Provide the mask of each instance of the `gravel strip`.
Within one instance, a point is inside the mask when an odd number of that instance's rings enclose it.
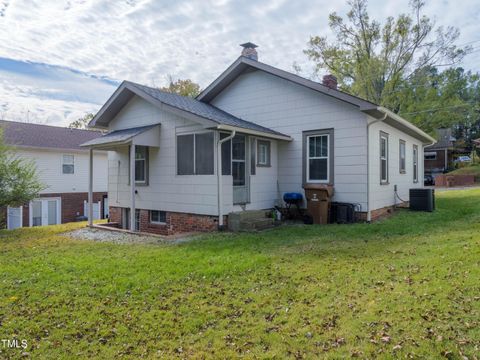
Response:
[[[198,236],[190,236],[175,238],[174,239],[157,236],[140,235],[100,229],[87,227],[87,228],[80,229],[65,233],[65,235],[77,240],[87,240],[101,242],[106,242],[118,244],[175,244],[193,240]]]

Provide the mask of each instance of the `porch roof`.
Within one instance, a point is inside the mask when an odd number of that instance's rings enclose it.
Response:
[[[99,138],[93,139],[80,145],[81,147],[98,148],[105,148],[124,145],[129,143],[136,137],[140,135],[145,133],[150,130],[160,126],[160,124],[154,124],[150,125],[125,129],[112,131],[107,133]],[[147,140],[137,144],[137,145],[154,146],[158,146],[158,143],[152,142]]]

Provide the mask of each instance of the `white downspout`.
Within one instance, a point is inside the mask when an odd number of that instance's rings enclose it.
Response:
[[[222,172],[222,160],[221,147],[223,143],[230,140],[235,136],[236,132],[234,129],[231,134],[227,137],[223,139],[220,139],[220,131],[219,134],[219,139],[217,145],[217,188],[218,210],[218,226],[219,230],[223,230],[224,225],[223,220],[223,195]]]
[[[370,154],[369,149],[370,146],[369,133],[370,126],[375,123],[384,121],[387,117],[388,115],[386,112],[385,114],[382,118],[378,119],[375,120],[367,124],[367,222],[371,222],[371,211],[370,186],[370,180],[371,172],[369,166],[369,158]]]
[[[89,147],[89,172],[88,176],[89,176],[88,198],[88,224],[91,228],[93,225],[93,148]]]
[[[133,141],[132,142],[130,148],[130,180],[131,194],[130,217],[130,229],[128,230],[135,231],[136,231],[136,220],[135,211],[136,213],[135,204],[135,149],[135,145]]]

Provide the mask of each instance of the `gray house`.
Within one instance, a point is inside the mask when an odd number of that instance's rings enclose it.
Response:
[[[284,192],[302,192],[305,184],[331,184],[334,188],[333,200],[357,204],[365,220],[374,220],[396,204],[394,186],[402,199],[408,200],[408,189],[423,186],[423,147],[434,143],[434,139],[404,119],[382,107],[338,90],[334,77],[328,76],[321,84],[259,62],[254,44],[246,43],[240,57],[231,65],[195,99],[180,96],[130,82],[124,81],[92,120],[91,126],[108,130],[106,135],[83,144],[91,150],[109,150],[108,187],[111,220],[128,229],[165,234],[187,231],[211,231],[224,224],[230,212],[268,209],[280,202]],[[91,173],[91,186],[95,176]]]

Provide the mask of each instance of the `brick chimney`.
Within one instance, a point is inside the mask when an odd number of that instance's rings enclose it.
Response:
[[[329,87],[329,88],[337,90],[337,79],[334,75],[330,74],[328,74],[323,76],[323,82],[322,80],[323,85]]]
[[[243,47],[243,49],[241,55],[253,60],[258,61],[258,54],[255,48],[259,47],[257,45],[250,42],[249,42],[239,45]]]

